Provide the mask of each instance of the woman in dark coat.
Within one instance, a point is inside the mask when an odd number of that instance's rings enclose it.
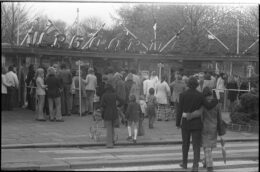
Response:
[[[31,88],[28,88],[30,86],[36,86],[35,80],[34,76],[35,78],[35,67],[32,63],[29,67],[29,70],[27,75],[26,78],[25,82],[27,87],[27,91],[26,97],[28,104],[27,109],[33,110],[34,112],[35,108],[35,94],[34,96],[33,91],[35,89]]]
[[[237,100],[238,91],[228,91],[228,100],[230,101],[229,110],[232,112],[235,100]],[[229,78],[229,82],[227,84],[227,89],[238,89],[238,86],[233,77],[234,76],[230,76]]]
[[[101,106],[102,116],[105,122],[106,130],[107,128],[107,140],[106,147],[109,148],[113,148],[114,142],[114,130],[115,120],[118,118],[116,102],[117,98],[115,91],[112,85],[106,83],[104,93],[101,99]]]

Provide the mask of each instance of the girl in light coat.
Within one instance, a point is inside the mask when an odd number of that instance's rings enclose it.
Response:
[[[169,120],[169,113],[167,111],[167,107],[169,103],[169,99],[171,94],[170,88],[166,81],[167,76],[163,76],[161,82],[157,84],[155,89],[157,101],[159,105],[158,112],[158,121],[161,121],[164,116],[164,120],[167,121]]]

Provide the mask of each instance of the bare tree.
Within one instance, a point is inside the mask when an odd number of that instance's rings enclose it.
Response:
[[[32,11],[30,7],[26,6],[27,5],[23,3],[7,2],[3,2],[1,5],[1,17],[2,21],[1,22],[2,42],[4,42],[9,43],[13,45],[16,44],[18,33],[17,28],[18,30],[18,22],[19,24],[19,33],[20,31],[19,38],[19,43],[26,34],[28,29],[28,23],[29,25],[31,18],[30,20],[29,13]]]

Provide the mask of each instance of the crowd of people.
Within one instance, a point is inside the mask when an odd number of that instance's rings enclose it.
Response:
[[[182,149],[183,153],[183,161],[180,167],[187,168],[187,163],[190,140],[192,136],[192,141],[194,153],[193,169],[197,171],[200,158],[200,146],[202,145],[204,149],[205,159],[205,165],[210,172],[213,168],[212,161],[212,149],[216,147],[217,135],[216,127],[217,123],[216,117],[223,107],[225,89],[239,89],[248,90],[248,83],[239,84],[239,77],[235,76],[229,76],[223,73],[218,75],[208,72],[202,72],[189,76],[184,75],[183,71],[179,70],[174,73],[174,79],[171,83],[167,81],[167,76],[163,76],[159,79],[155,71],[151,72],[150,76],[143,76],[141,72],[137,73],[136,69],[115,71],[110,67],[102,74],[98,73],[95,68],[89,67],[85,75],[83,71],[78,71],[73,72],[63,64],[59,65],[55,64],[46,69],[42,67],[35,69],[35,65],[30,65],[28,74],[25,79],[26,87],[26,92],[27,108],[36,111],[35,119],[39,121],[46,121],[47,117],[50,121],[63,122],[63,116],[68,116],[72,114],[95,115],[95,110],[100,109],[105,126],[107,130],[107,148],[113,147],[115,134],[114,129],[118,122],[122,122],[127,128],[128,133],[127,140],[137,143],[137,136],[145,135],[142,123],[146,117],[149,121],[149,129],[153,129],[155,121],[169,121],[171,118],[176,119],[176,127],[181,128],[183,143]],[[3,110],[12,110],[15,91],[19,86],[18,76],[11,65],[6,73],[6,68],[2,68],[2,104]],[[238,91],[228,91],[227,97],[230,103],[230,109],[242,93]],[[174,107],[174,113],[170,110]]]

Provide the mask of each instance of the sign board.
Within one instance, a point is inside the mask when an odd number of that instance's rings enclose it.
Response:
[[[75,62],[77,66],[79,65],[83,66],[84,65],[89,65],[89,63],[87,62],[79,61],[79,60]]]

